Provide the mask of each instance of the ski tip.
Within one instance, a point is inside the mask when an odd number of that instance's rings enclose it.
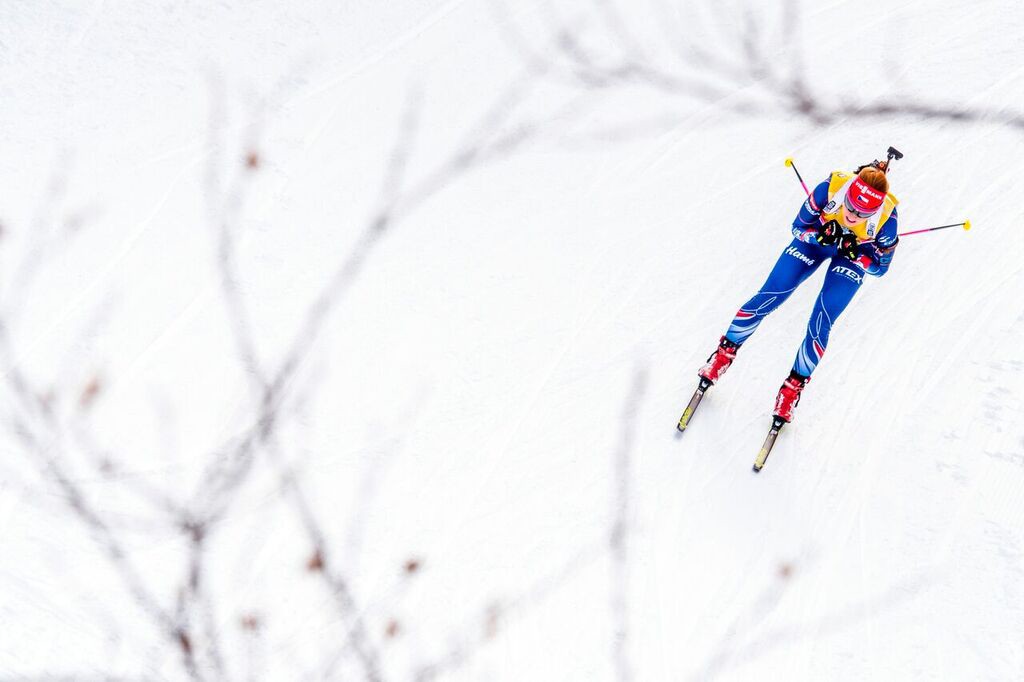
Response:
[[[755,474],[760,472],[761,471],[761,467],[760,467],[756,464],[752,465],[752,470]]]
[[[766,442],[766,444],[759,452],[753,463],[753,468],[755,472],[758,472],[765,464],[771,449],[771,445]]]
[[[792,157],[787,157],[785,160],[785,164],[787,167],[791,167],[793,163],[793,161]]]
[[[966,220],[963,225],[965,231],[969,231],[971,228],[971,222],[968,220]]]

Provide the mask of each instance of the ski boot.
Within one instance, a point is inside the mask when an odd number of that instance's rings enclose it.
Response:
[[[790,374],[781,387],[777,395],[774,412],[774,416],[787,423],[791,422],[794,411],[798,403],[802,390],[811,379],[800,374],[793,369]]]
[[[735,358],[739,346],[723,336],[720,340],[718,348],[712,353],[707,362],[698,372],[699,384],[683,413],[677,425],[677,429],[681,434],[687,427],[690,420],[704,396],[705,392],[724,374]]]
[[[699,377],[704,380],[710,385],[716,383],[720,377],[724,374],[731,365],[736,356],[739,346],[722,335],[718,347],[709,357],[707,362],[698,372]]]
[[[760,472],[773,448],[776,440],[783,427],[791,421],[802,391],[810,379],[793,370],[780,388],[776,400],[771,427],[763,445],[756,458],[753,467],[755,473]]]

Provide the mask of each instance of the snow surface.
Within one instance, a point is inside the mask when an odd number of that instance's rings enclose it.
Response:
[[[599,3],[408,0],[389,2],[11,2],[0,3],[0,302],[5,340],[0,478],[0,674],[6,679],[361,679],[365,672],[347,645],[351,624],[307,562],[313,550],[275,456],[290,462],[351,590],[386,679],[520,680],[1024,680],[1024,206],[1020,199],[1024,133],[997,115],[1024,111],[1024,7],[1017,0],[802,3],[798,37],[785,37],[785,8],[768,3]],[[763,473],[750,473],[777,389],[792,363],[821,272],[763,325],[681,440],[673,430],[700,366],[738,306],[761,282],[784,245],[802,194],[782,159],[793,155],[808,182],[879,156],[890,143],[907,153],[891,176],[904,230],[971,218],[974,228],[906,238],[886,278],[868,282],[836,328],[828,352]],[[264,371],[279,367],[314,301],[389,196],[388,163],[399,140],[411,140],[401,186],[431,190],[391,223],[329,315],[284,396],[275,444],[263,447],[234,505],[208,531],[203,580],[222,659],[217,669],[198,625],[199,670],[187,670],[180,649],[140,605],[45,463],[52,455],[111,527],[163,607],[173,614],[188,570],[186,534],[137,490],[145,484],[183,505],[196,501],[202,472],[222,459],[258,415],[253,372],[242,363],[218,267],[218,234],[226,219],[239,234],[235,281]],[[734,56],[749,24],[768,59],[786,63],[799,47],[815,94],[846,106],[884,96],[990,111],[981,122],[849,114],[822,123],[779,106],[757,81],[713,102],[638,83],[584,88],[554,51],[556,26],[572,28],[594,54],[617,55],[629,44],[685,71],[667,35]],[[494,134],[529,133],[507,153],[421,185],[488,122],[488,110],[507,113]],[[524,77],[530,55],[555,57],[555,71]],[[28,408],[14,376],[50,408]],[[621,511],[625,522],[618,551],[609,538]],[[105,474],[88,453],[113,463]],[[43,440],[26,446],[25,427]]]

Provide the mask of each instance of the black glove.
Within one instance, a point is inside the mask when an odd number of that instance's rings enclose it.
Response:
[[[834,219],[828,221],[817,229],[817,233],[814,238],[819,245],[826,246],[834,245],[837,241],[842,231],[838,222]]]
[[[838,255],[853,262],[858,256],[857,248],[858,246],[858,241],[855,235],[847,233],[840,236],[836,242]]]

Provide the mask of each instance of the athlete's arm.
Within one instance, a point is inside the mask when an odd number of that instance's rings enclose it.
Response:
[[[806,200],[803,204],[792,224],[792,234],[798,239],[807,243],[813,242],[821,223],[819,219],[820,211],[828,202],[828,196],[829,180],[827,179],[816,186],[812,193],[813,205],[811,199]]]
[[[898,241],[898,216],[895,206],[892,212],[879,231],[873,243],[865,244],[860,247],[860,255],[856,262],[862,266],[867,273],[876,276],[883,276],[887,271],[891,263]]]

